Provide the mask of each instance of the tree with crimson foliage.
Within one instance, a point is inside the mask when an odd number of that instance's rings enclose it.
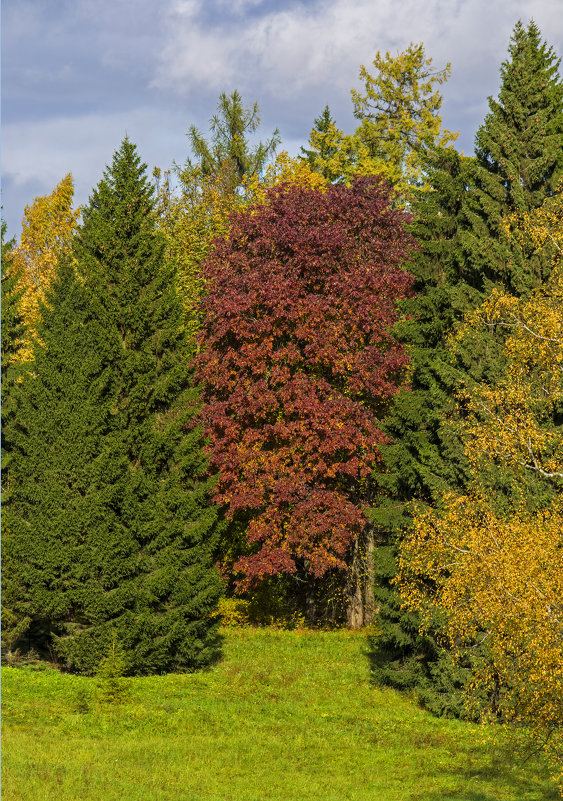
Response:
[[[392,334],[397,302],[411,291],[411,276],[400,268],[414,242],[403,228],[408,215],[391,208],[392,192],[386,183],[374,177],[356,179],[351,187],[329,186],[323,190],[284,185],[270,190],[266,204],[234,216],[229,234],[219,244],[203,266],[208,286],[198,374],[205,386],[202,414],[211,443],[211,462],[219,474],[216,495],[234,529],[243,530],[243,547],[233,562],[240,592],[270,577],[289,574],[310,584],[333,570],[346,575],[349,626],[363,625],[369,603],[360,575],[361,554],[370,550],[370,527],[365,513],[370,501],[370,476],[380,460],[379,447],[386,440],[379,423],[389,401],[404,381],[408,358]]]

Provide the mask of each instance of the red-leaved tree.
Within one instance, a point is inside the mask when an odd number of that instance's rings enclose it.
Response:
[[[406,213],[392,209],[390,191],[386,183],[370,177],[357,179],[351,187],[330,186],[324,191],[284,185],[270,191],[267,204],[234,216],[228,236],[219,242],[204,267],[208,292],[204,300],[205,320],[197,369],[204,386],[203,419],[210,441],[212,467],[218,471],[216,498],[230,520],[245,520],[248,552],[233,565],[242,577],[238,589],[247,589],[267,577],[299,570],[316,579],[332,569],[349,569],[354,547],[366,526],[369,477],[379,460],[379,446],[386,440],[379,423],[389,401],[404,379],[407,356],[392,334],[397,302],[411,290],[411,276],[400,268],[414,243],[404,229]]]

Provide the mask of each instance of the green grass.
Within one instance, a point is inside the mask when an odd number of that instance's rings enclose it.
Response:
[[[126,679],[127,698],[119,705],[103,704],[93,679],[22,668],[3,668],[3,801],[336,801],[498,801],[545,801],[560,798],[544,764],[530,761],[521,764],[502,740],[495,745],[484,740],[484,729],[459,722],[435,719],[393,691],[370,687],[364,637],[360,634],[235,630],[226,632],[224,661],[205,674]]]

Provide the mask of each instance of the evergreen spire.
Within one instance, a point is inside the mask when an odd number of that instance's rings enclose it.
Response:
[[[468,228],[462,240],[468,263],[486,290],[499,281],[516,294],[527,294],[533,287],[547,278],[551,262],[550,254],[530,258],[514,240],[508,240],[505,228],[507,216],[515,212],[527,212],[539,207],[553,192],[563,173],[563,84],[558,73],[559,62],[552,49],[542,42],[540,32],[533,21],[525,28],[519,21],[514,29],[509,48],[509,58],[501,66],[501,86],[498,99],[489,98],[490,111],[476,135],[476,163],[471,178],[472,192],[469,207]]]
[[[191,347],[184,326],[184,311],[177,293],[174,266],[165,258],[165,241],[157,226],[152,190],[134,144],[125,139],[84,211],[84,224],[78,243],[79,260],[89,292],[101,299],[105,329],[116,333],[121,343],[119,358],[111,365],[117,388],[117,402],[114,411],[114,436],[121,440],[128,463],[128,488],[121,515],[137,544],[140,562],[139,590],[122,641],[137,672],[160,672],[173,669],[193,669],[214,659],[217,623],[209,617],[220,595],[220,580],[213,566],[218,514],[210,498],[211,482],[206,476],[207,463],[201,430],[193,424],[198,408],[198,390],[194,388],[189,356]]]
[[[309,148],[301,147],[300,158],[308,163],[311,168],[320,173],[323,177],[332,182],[341,181],[344,175],[343,170],[347,160],[351,160],[351,153],[347,153],[348,141],[342,132],[337,126],[327,105],[319,116],[315,118],[309,138]]]
[[[165,260],[163,236],[157,230],[151,189],[134,144],[125,139],[83,213],[84,224],[75,247],[76,273],[63,263],[44,323],[44,345],[37,349],[34,371],[27,380],[26,407],[19,439],[21,487],[32,473],[43,502],[35,504],[33,514],[21,502],[12,507],[13,553],[23,559],[44,541],[46,551],[53,550],[52,566],[25,579],[26,613],[42,620],[43,636],[50,637],[58,654],[74,669],[91,673],[106,653],[108,641],[115,635],[126,653],[129,672],[145,674],[194,669],[209,663],[217,655],[217,621],[211,616],[220,595],[220,579],[213,566],[217,524],[201,431],[193,422],[198,409],[198,393],[193,384],[189,357],[190,345],[183,327],[184,313],[176,291],[174,266]],[[43,452],[47,446],[61,455],[53,475],[48,471]],[[48,513],[58,523],[49,528],[40,515]]]

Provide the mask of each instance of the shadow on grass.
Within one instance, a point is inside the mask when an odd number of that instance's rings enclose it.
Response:
[[[519,747],[509,739],[504,742],[475,742],[471,746],[464,735],[457,741],[452,731],[447,729],[449,723],[459,709],[459,704],[450,707],[444,702],[440,708],[443,714],[434,716],[434,720],[444,720],[444,728],[439,734],[415,730],[409,733],[410,744],[423,750],[446,746],[452,755],[451,764],[447,767],[441,767],[440,772],[449,775],[457,785],[454,790],[422,788],[409,796],[409,801],[440,801],[444,799],[454,799],[458,801],[498,801],[502,798],[510,798],[519,801],[561,801],[562,796],[559,788],[550,777],[549,768],[541,756],[531,756],[520,743]],[[417,702],[414,687],[416,678],[413,674],[411,665],[396,651],[385,649],[377,635],[368,635],[366,646],[363,652],[368,662],[371,684],[375,687],[386,687],[399,692],[428,714],[433,714],[426,704]],[[419,640],[420,651],[429,644]],[[428,650],[424,656],[432,656]],[[460,684],[456,689],[459,695]]]
[[[510,744],[493,744],[485,745],[478,743],[470,757],[466,749],[457,758],[458,762],[443,770],[458,781],[456,790],[422,791],[412,798],[418,801],[440,801],[440,799],[454,799],[458,801],[496,801],[500,798],[512,798],[521,801],[560,801],[561,797],[559,789],[549,775],[549,770],[545,762],[539,757],[531,758],[524,767],[525,775],[522,770],[523,756],[515,752]],[[499,795],[499,790],[505,791],[507,795]]]

